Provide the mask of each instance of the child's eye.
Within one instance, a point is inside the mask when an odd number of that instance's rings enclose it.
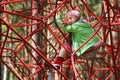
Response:
[[[69,19],[66,20],[69,21]]]

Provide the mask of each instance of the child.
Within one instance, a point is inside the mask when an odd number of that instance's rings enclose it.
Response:
[[[70,43],[65,43],[64,45],[71,53],[76,50],[91,36],[94,32],[95,31],[91,28],[91,24],[89,23],[85,20],[81,19],[80,14],[79,12],[75,10],[72,10],[67,13],[65,18],[61,21],[59,17],[56,20],[58,24],[61,29],[70,33],[71,33],[72,41],[72,45],[68,44]],[[96,36],[94,36],[91,40],[82,47],[76,54],[76,55],[81,57],[82,58],[94,58],[97,52],[98,52],[98,48],[104,44],[102,42],[98,42],[100,41],[98,37]],[[60,67],[60,66],[63,62],[63,61],[69,57],[67,56],[71,56],[70,55],[62,46],[58,56],[53,63],[54,66],[59,67]],[[87,54],[90,53],[90,55]]]

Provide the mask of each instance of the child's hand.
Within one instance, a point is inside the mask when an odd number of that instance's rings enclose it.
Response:
[[[73,24],[74,23],[69,20],[65,18],[65,19],[62,20],[62,25],[66,26],[69,25]]]
[[[68,21],[64,18],[62,21],[62,25],[66,26],[67,24],[68,26],[67,22]]]
[[[71,16],[66,16],[62,21],[62,23],[65,27],[67,25],[71,25],[80,19],[78,18],[80,17],[77,17],[73,15]]]

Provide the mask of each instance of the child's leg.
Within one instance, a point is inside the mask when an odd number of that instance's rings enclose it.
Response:
[[[67,52],[63,47],[61,47],[58,57],[60,57],[64,59],[65,60],[68,53]]]
[[[57,64],[61,65],[64,62],[65,59],[67,59],[68,57],[70,57],[70,53],[67,52],[66,50],[67,49],[68,50],[72,53],[72,50],[69,44],[67,43],[64,44],[65,48],[64,47],[61,47],[61,49],[58,56],[55,60],[54,63]],[[66,48],[66,49],[65,48]]]
[[[70,54],[72,53],[72,48],[71,48],[70,44],[66,43],[64,44],[65,48],[64,47],[61,47],[61,49],[59,53],[58,57],[62,57],[63,59],[67,59],[68,57],[70,57]],[[65,49],[65,48],[67,48]],[[66,50],[66,49],[68,49]],[[67,50],[69,50],[67,51]],[[68,51],[70,51],[68,52]]]
[[[94,48],[96,47],[93,46],[91,47],[85,51],[81,56],[80,54],[80,58],[85,59],[90,59],[95,58],[96,55],[98,51],[99,50]]]
[[[97,43],[86,50],[80,57],[84,59],[86,59],[95,58],[97,53],[98,53],[100,47],[105,46],[105,43],[103,42],[99,42]]]

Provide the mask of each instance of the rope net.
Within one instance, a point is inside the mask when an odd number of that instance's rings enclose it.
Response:
[[[0,3],[0,25],[1,23],[0,32],[0,62],[7,67],[15,77],[16,79],[23,80],[37,80],[38,77],[44,80],[47,80],[51,75],[49,74],[52,74],[52,80],[64,80],[84,80],[88,79],[93,80],[99,80],[103,79],[107,80],[112,79],[116,80],[120,79],[119,73],[120,71],[119,66],[120,68],[120,57],[119,40],[120,40],[119,36],[120,30],[119,31],[120,20],[119,16],[120,18],[119,12],[120,14],[119,0],[110,0],[112,1],[106,0],[100,0],[100,4],[98,4],[98,7],[100,11],[100,13],[95,13],[95,11],[91,8],[90,7],[89,1],[81,0],[27,0],[2,0]],[[92,27],[94,28],[95,32],[94,34],[99,36],[100,40],[110,45],[110,51],[109,53],[105,51],[104,52],[104,47],[101,49],[94,60],[84,59],[79,58],[75,59],[74,59],[73,55],[69,60],[68,58],[63,64],[61,68],[61,70],[56,69],[51,63],[59,53],[61,45],[62,46],[64,47],[63,43],[67,41],[67,38],[68,34],[60,29],[58,24],[57,24],[55,20],[56,14],[62,14],[60,18],[63,18],[65,13],[71,9],[75,9],[77,7],[80,11],[81,13],[88,21],[93,22]],[[50,69],[46,70],[45,69],[44,63],[48,63],[51,67]],[[78,48],[80,49],[86,43],[84,43]]]

